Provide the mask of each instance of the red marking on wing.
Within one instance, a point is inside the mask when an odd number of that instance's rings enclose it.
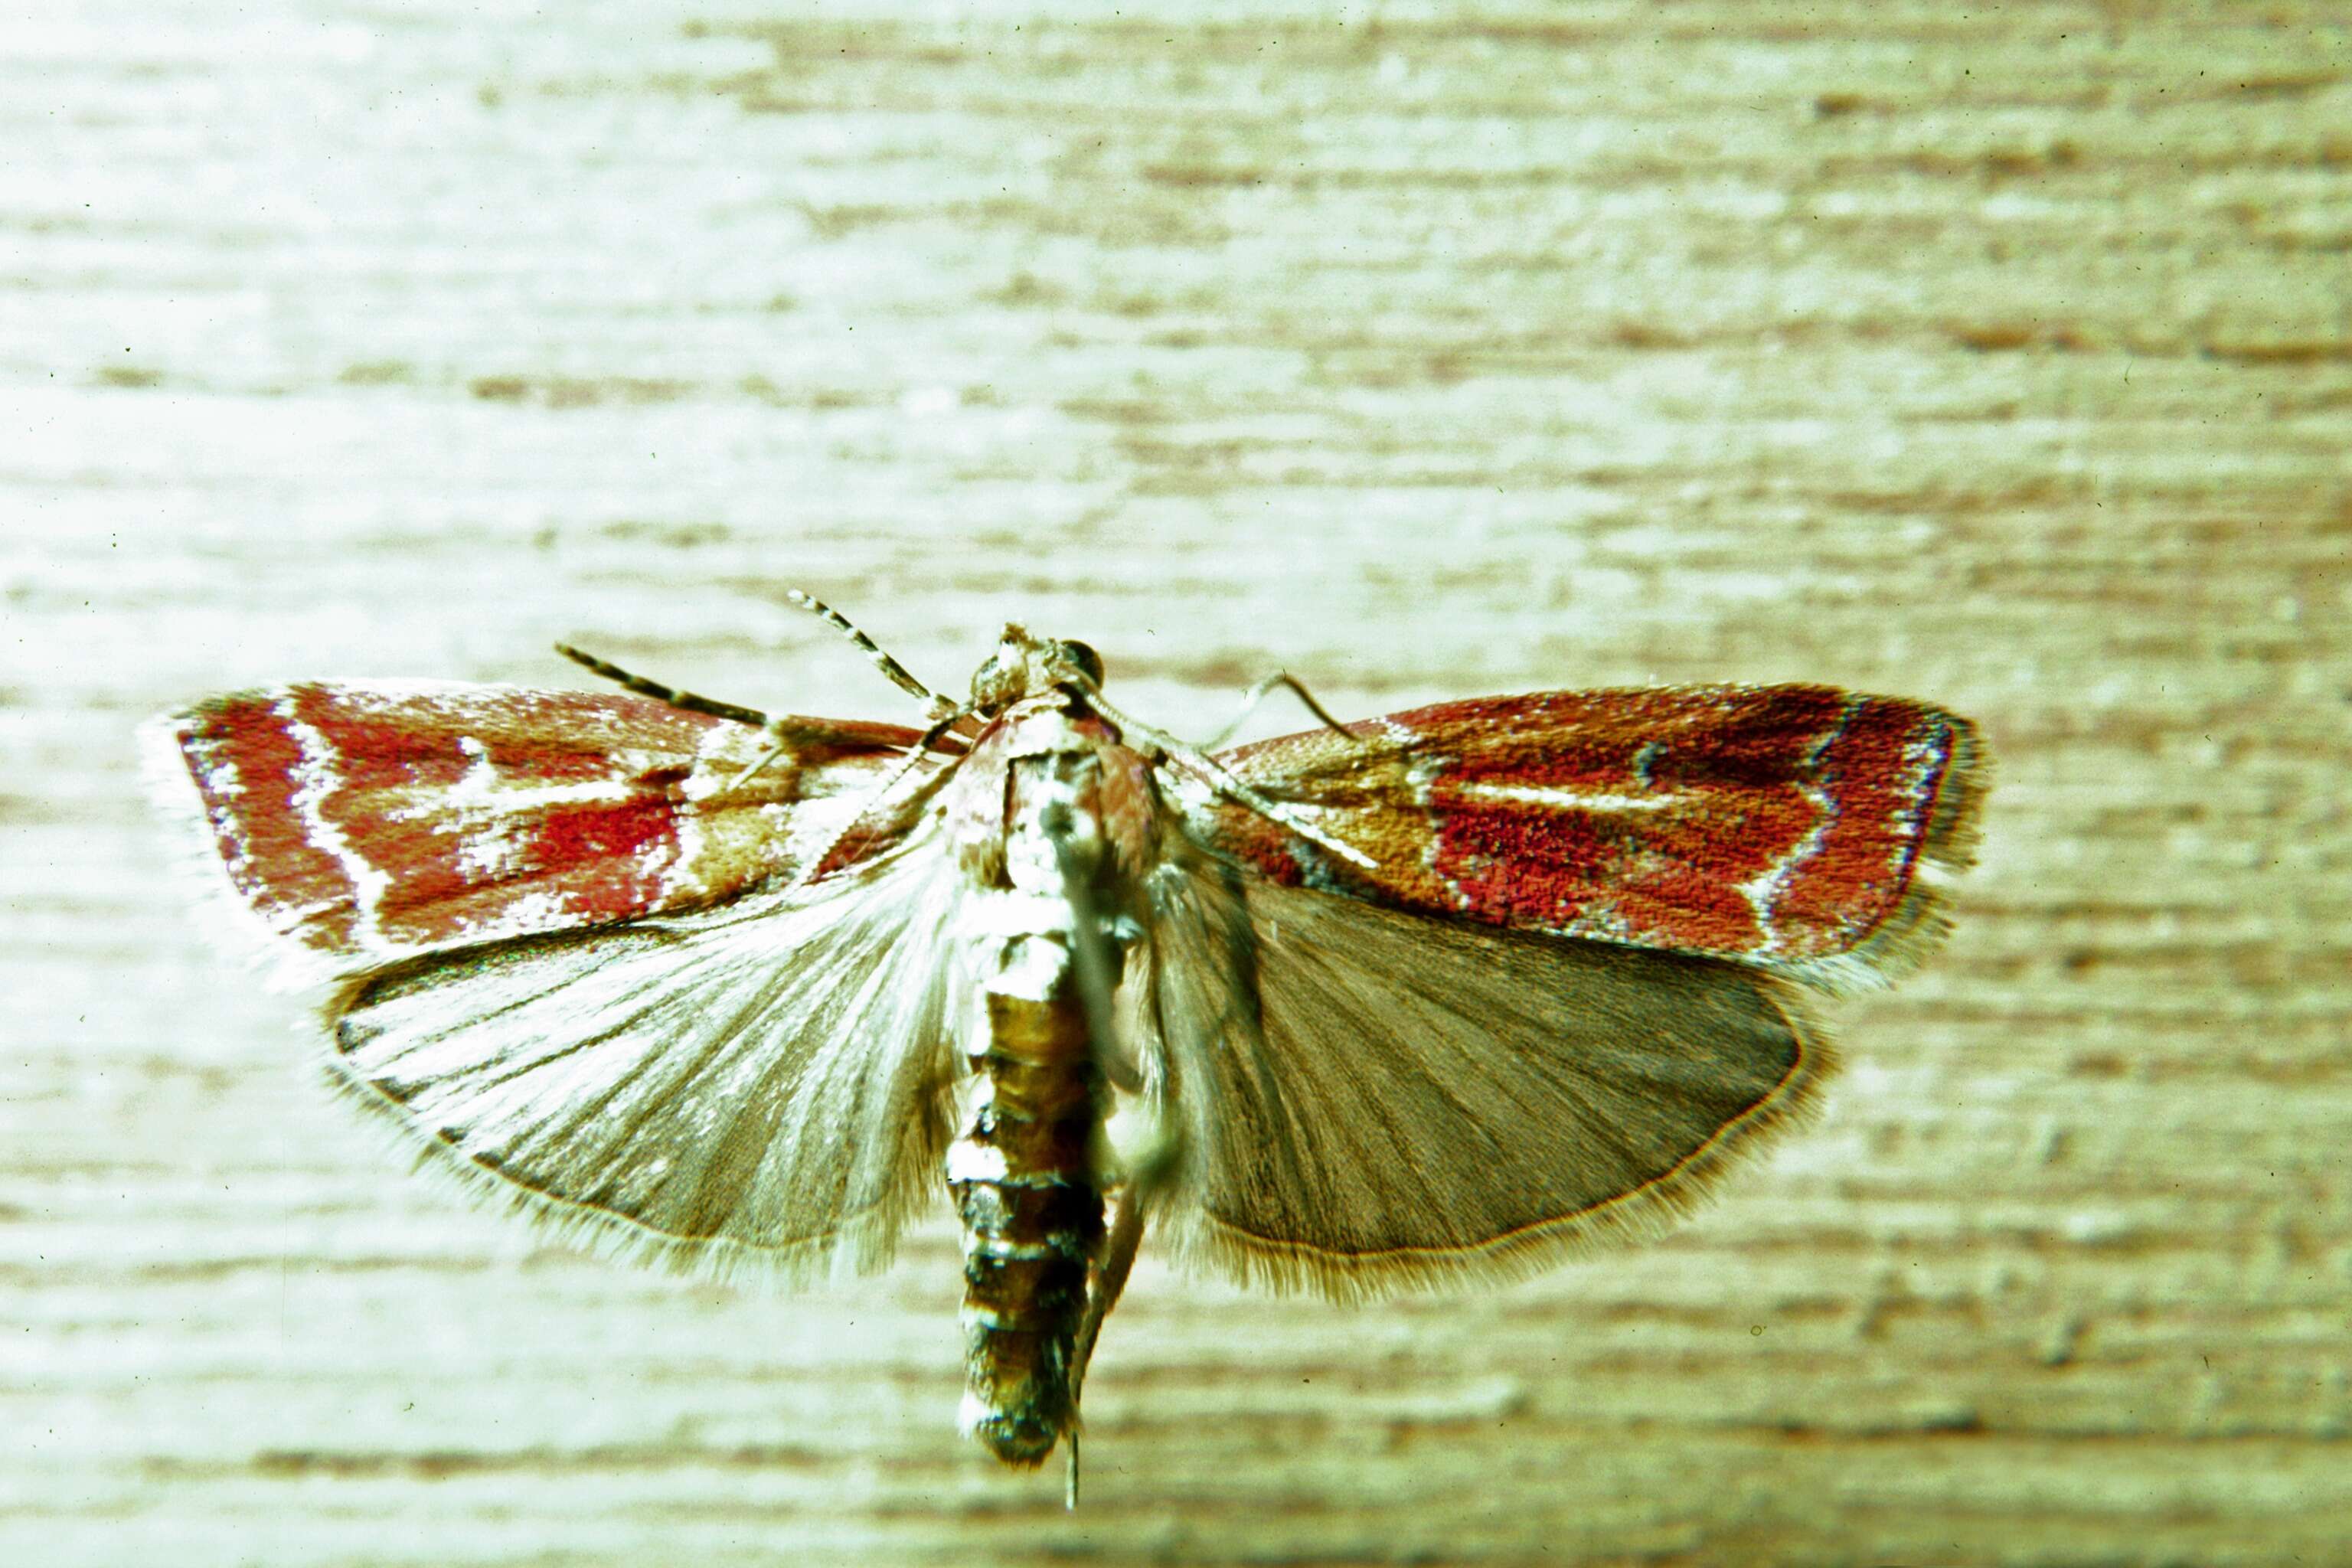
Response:
[[[1307,881],[1396,906],[1567,935],[1798,965],[1856,951],[1917,924],[1921,860],[1958,858],[1973,804],[1973,731],[1965,721],[1922,703],[1806,686],[1724,687],[1544,693],[1447,703],[1349,725],[1361,745],[1315,731],[1238,749],[1220,760],[1273,799],[1306,807],[1314,825],[1377,859],[1370,874],[1339,865],[1277,826],[1221,797],[1196,818],[1209,841],[1285,882]]]
[[[607,923],[724,901],[765,880],[798,875],[918,734],[893,725],[831,725],[846,738],[798,750],[733,789],[724,786],[765,744],[760,731],[634,697],[460,685],[315,683],[217,699],[177,717],[170,725],[217,850],[238,892],[275,929],[326,953],[383,959],[436,946]]]

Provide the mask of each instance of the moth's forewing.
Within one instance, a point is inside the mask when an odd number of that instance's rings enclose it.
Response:
[[[1276,882],[1244,867],[1204,861],[1181,879],[1162,878],[1148,965],[1129,996],[1130,1026],[1158,1070],[1163,1112],[1181,1132],[1182,1149],[1161,1204],[1175,1246],[1248,1279],[1348,1296],[1531,1272],[1594,1240],[1658,1229],[1756,1136],[1796,1110],[1830,1066],[1826,1045],[1780,980],[1722,961],[1501,931]]]
[[[158,799],[180,813],[193,788],[198,823],[241,902],[275,935],[294,940],[311,973],[346,973],[438,948],[604,924],[720,903],[770,879],[789,879],[831,841],[916,733],[893,726],[833,726],[855,738],[803,748],[734,788],[723,786],[761,751],[761,731],[635,697],[435,682],[311,683],[220,698],[154,723],[145,734]]]
[[[495,944],[414,961],[356,986],[336,1010],[336,1070],[350,1087],[493,1192],[597,1240],[676,1263],[754,1261],[794,1279],[823,1271],[835,1258],[866,1268],[886,1261],[903,1219],[935,1190],[949,1131],[945,1089],[955,1075],[948,1019],[959,976],[953,942],[961,888],[952,863],[934,843],[921,843],[817,885],[752,894],[721,910]]]
[[[1237,749],[1219,760],[1270,797],[1305,809],[1318,826],[1375,858],[1370,873],[1339,865],[1231,800],[1214,799],[1190,813],[1202,838],[1280,881],[1319,886],[1403,909],[1454,915],[1521,930],[1741,960],[1829,987],[1863,981],[1916,960],[1937,928],[1940,879],[1967,863],[1980,787],[1979,747],[1969,721],[1922,703],[1811,686],[1720,686],[1555,692],[1447,703],[1349,725],[1354,741],[1320,730]]]

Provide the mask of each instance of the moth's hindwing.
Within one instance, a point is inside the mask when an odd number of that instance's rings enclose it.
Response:
[[[1532,1272],[1598,1241],[1653,1233],[1690,1205],[1735,1155],[1803,1107],[1832,1065],[1827,1042],[1784,980],[1720,960],[1493,929],[1279,883],[1243,866],[1210,862],[1163,883],[1148,965],[1127,1012],[1183,1147],[1162,1205],[1176,1248],[1250,1280],[1346,1297]]]
[[[384,1111],[481,1190],[618,1249],[679,1264],[751,1262],[798,1280],[841,1262],[867,1269],[887,1260],[904,1218],[937,1192],[950,1124],[959,883],[936,843],[921,842],[816,885],[751,895],[720,910],[499,942],[414,960],[355,984],[334,1009],[336,1073],[371,1108]]]

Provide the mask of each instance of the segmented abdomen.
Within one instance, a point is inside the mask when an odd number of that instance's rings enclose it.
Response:
[[[1051,934],[1013,937],[986,991],[988,1039],[971,1058],[979,1079],[972,1113],[948,1158],[948,1175],[962,1219],[966,1287],[963,1310],[969,1377],[962,1415],[966,1429],[1008,1465],[1041,1463],[1076,1419],[1076,1342],[1085,1309],[1089,1265],[1103,1232],[1104,1205],[1093,1174],[1091,1152],[1100,1110],[1098,1080],[1066,944]]]

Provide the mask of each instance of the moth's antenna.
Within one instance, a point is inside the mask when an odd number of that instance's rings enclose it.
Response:
[[[677,708],[764,730],[772,741],[755,761],[734,775],[723,787],[731,792],[799,743],[875,744],[871,733],[859,728],[788,716],[772,717],[760,710],[709,698],[641,676],[571,646],[561,643],[553,645],[556,652],[627,689]],[[918,747],[918,752],[942,746],[946,725],[929,731]]]
[[[882,674],[903,690],[927,703],[935,720],[956,709],[955,703],[928,689],[867,636],[831,606],[799,589],[787,589],[784,594],[785,601],[826,621],[867,656]]]
[[[759,710],[708,698],[642,677],[569,645],[557,642],[555,652],[629,690],[681,709],[764,729],[772,723],[768,715]]]

